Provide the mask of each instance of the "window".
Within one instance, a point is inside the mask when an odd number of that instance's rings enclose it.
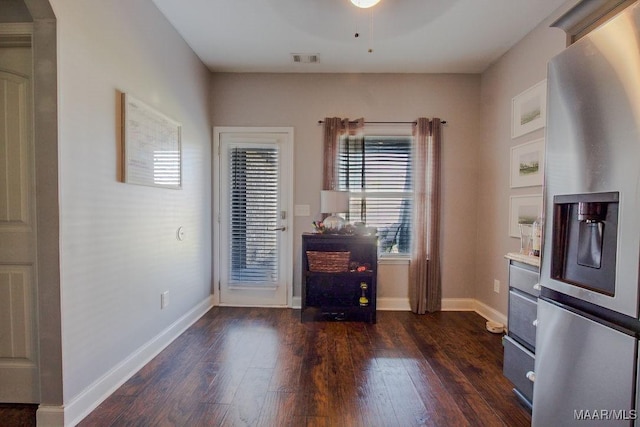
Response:
[[[409,254],[411,249],[411,221],[413,196],[412,179],[412,136],[370,136],[346,136],[340,139],[338,161],[338,189],[351,191],[350,199],[349,222],[363,222],[378,229],[379,249],[382,254]]]

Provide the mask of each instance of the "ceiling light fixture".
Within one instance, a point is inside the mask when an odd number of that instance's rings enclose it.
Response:
[[[374,6],[380,2],[380,0],[350,0],[352,4],[360,8],[369,8]]]

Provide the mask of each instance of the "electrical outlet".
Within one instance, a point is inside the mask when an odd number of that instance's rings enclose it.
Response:
[[[496,293],[500,293],[500,281],[496,279],[494,279],[494,292]]]
[[[169,304],[169,291],[164,291],[166,292],[161,293],[161,309],[162,309],[166,308]]]

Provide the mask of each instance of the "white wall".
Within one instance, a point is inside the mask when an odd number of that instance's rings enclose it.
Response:
[[[510,147],[544,137],[544,128],[511,140],[511,102],[513,97],[546,78],[547,61],[566,47],[566,34],[560,29],[548,26],[577,1],[570,0],[518,43],[483,73],[481,77],[481,112],[482,122],[479,154],[478,203],[476,211],[477,231],[476,270],[476,299],[506,315],[507,305],[508,269],[504,254],[519,251],[519,239],[508,236],[509,207],[509,196],[514,195],[542,194],[542,187],[510,189],[509,171],[510,165]],[[499,295],[493,291],[494,278],[502,282]]]
[[[449,122],[443,130],[443,256],[442,260],[443,296],[447,298],[468,298],[472,296],[475,273],[475,218],[479,115],[479,75],[361,74],[246,74],[214,73],[212,81],[211,95],[212,109],[212,122],[214,126],[293,126],[295,130],[294,153],[295,157],[294,190],[294,204],[310,204],[312,217],[297,217],[294,226],[294,295],[300,296],[300,256],[301,232],[311,231],[311,221],[319,218],[319,203],[322,178],[322,127],[317,121],[329,116],[356,118],[363,117],[369,121],[411,121],[421,116],[438,117]],[[380,269],[380,296],[384,298],[407,298],[406,265],[383,265]]]
[[[211,289],[210,147],[209,72],[150,1],[111,0],[107,1],[51,0],[58,26],[59,120],[62,326],[64,405],[70,405],[147,343],[195,307],[208,302]],[[183,124],[183,190],[171,190],[124,184],[117,180],[116,90],[129,93]],[[170,291],[170,306],[160,310],[160,293]],[[175,237],[178,226],[185,228],[187,238],[180,243]]]

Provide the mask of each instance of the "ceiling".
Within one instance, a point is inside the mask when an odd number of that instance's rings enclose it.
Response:
[[[212,72],[293,72],[346,73],[480,73],[560,6],[566,0],[383,0],[372,9],[358,9],[347,0],[188,0],[152,0]],[[293,63],[292,53],[306,55],[319,55],[319,63]]]

